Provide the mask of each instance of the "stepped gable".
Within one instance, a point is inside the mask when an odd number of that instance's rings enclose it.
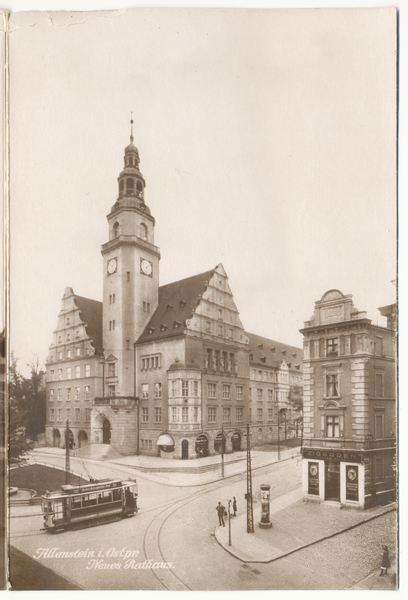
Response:
[[[254,334],[246,332],[245,333],[249,339],[249,351],[253,356],[250,362],[255,363],[260,366],[267,366],[277,368],[281,366],[282,362],[291,363],[291,368],[294,368],[296,365],[300,365],[300,370],[302,370],[303,349],[301,348],[295,347]],[[296,353],[296,357],[292,356]]]
[[[184,335],[186,325],[185,321],[190,318],[200,302],[199,301],[214,273],[215,269],[163,286],[159,287],[159,303],[157,308],[144,331],[137,341],[138,343],[177,336]]]
[[[103,346],[102,341],[102,314],[103,306],[102,302],[97,301],[76,295],[74,295],[74,300],[77,307],[79,308],[82,321],[85,323],[88,336],[91,338],[95,351],[95,355],[102,355],[102,350]]]

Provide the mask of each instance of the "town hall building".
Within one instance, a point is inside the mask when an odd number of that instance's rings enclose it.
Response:
[[[195,458],[220,452],[223,444],[226,453],[243,448],[245,426],[250,422],[255,443],[271,442],[279,436],[293,435],[293,410],[290,401],[291,390],[302,385],[302,350],[244,331],[224,267],[220,263],[209,271],[163,286],[159,286],[159,269],[160,253],[154,238],[155,219],[145,201],[146,183],[139,168],[140,159],[131,134],[130,144],[125,148],[124,167],[118,178],[118,196],[108,215],[109,239],[102,247],[103,267],[103,303],[78,296],[70,287],[66,288],[47,360],[47,407],[46,440],[49,445],[79,447],[85,444],[109,444],[123,454],[147,454],[169,458]]]

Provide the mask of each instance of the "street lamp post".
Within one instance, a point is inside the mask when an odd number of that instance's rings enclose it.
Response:
[[[66,425],[66,451],[65,472],[65,484],[69,485],[70,481],[70,450],[69,445],[70,441],[69,430],[69,421],[67,418]]]
[[[254,533],[253,516],[252,488],[251,456],[250,449],[250,431],[249,424],[247,424],[247,492],[246,496],[247,504],[247,533]]]
[[[224,451],[225,443],[224,436],[224,432],[223,423],[222,425],[222,441],[221,450],[222,462],[221,475],[223,479],[224,477]]]
[[[278,460],[282,459],[281,458],[280,453],[280,425],[279,412],[278,415]]]
[[[229,527],[229,540],[228,544],[229,546],[233,545],[231,543],[231,500],[228,500],[228,509]]]

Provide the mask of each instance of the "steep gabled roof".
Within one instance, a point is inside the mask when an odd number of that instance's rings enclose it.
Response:
[[[82,320],[86,325],[86,331],[89,337],[92,339],[95,350],[95,354],[101,355],[103,346],[102,341],[102,318],[103,306],[102,302],[97,301],[83,297],[74,294],[75,305],[79,308]]]
[[[276,341],[251,333],[245,332],[249,339],[249,352],[251,357],[249,363],[254,363],[260,366],[279,368],[283,361],[287,363],[291,363],[291,368],[295,368],[295,365],[300,365],[299,370],[302,370],[302,365],[303,349],[285,344],[281,342]]]
[[[215,270],[215,269],[163,286],[159,287],[159,302],[157,308],[144,331],[137,341],[141,342],[157,340],[184,334],[185,324],[186,319],[189,319],[199,303],[200,297],[204,292]]]

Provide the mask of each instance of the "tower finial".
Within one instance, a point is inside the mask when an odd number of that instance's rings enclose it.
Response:
[[[131,131],[130,140],[132,144],[134,140],[133,133],[133,122],[134,124],[133,117],[133,111],[131,111],[131,122],[130,120],[131,126]]]

